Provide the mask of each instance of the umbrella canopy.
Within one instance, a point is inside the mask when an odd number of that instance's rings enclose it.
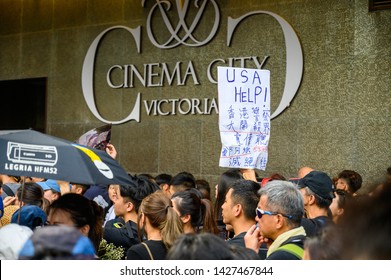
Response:
[[[92,185],[93,184],[100,184],[104,185],[115,184],[127,185],[132,184],[132,180],[125,170],[112,158],[106,152],[77,144],[67,140],[52,136],[32,130],[22,130],[20,131],[8,132],[4,134],[0,133],[0,174],[43,178],[61,180],[76,183]]]

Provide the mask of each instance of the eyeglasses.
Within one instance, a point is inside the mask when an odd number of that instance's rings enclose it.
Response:
[[[292,215],[288,215],[276,212],[272,212],[264,210],[257,208],[256,209],[256,214],[259,219],[262,218],[263,215],[268,215],[272,216],[273,215],[277,215],[279,214],[289,219],[292,219]]]

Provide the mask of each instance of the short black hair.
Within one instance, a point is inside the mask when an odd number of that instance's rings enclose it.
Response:
[[[132,180],[133,184],[124,185],[120,185],[119,192],[120,190],[120,195],[126,199],[134,204],[137,213],[143,199],[150,194],[160,189],[158,185],[144,177],[140,177],[136,175],[137,176],[132,176]]]
[[[233,203],[242,205],[243,212],[245,217],[249,219],[255,219],[256,213],[255,211],[257,207],[259,200],[259,196],[257,193],[260,187],[259,183],[249,180],[242,179],[237,181],[233,183],[230,189],[232,190],[231,195],[231,199]]]
[[[164,173],[160,174],[155,177],[155,180],[158,185],[165,184],[170,184],[170,183],[172,179],[172,175]]]
[[[174,187],[176,191],[188,190],[194,188],[195,188],[196,184],[195,183],[196,179],[195,178],[191,173],[187,172],[180,172],[171,179],[170,185]]]

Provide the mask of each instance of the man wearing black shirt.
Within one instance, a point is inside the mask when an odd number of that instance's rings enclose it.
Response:
[[[334,196],[333,193],[333,186],[332,181],[328,175],[324,172],[315,170],[309,173],[297,182],[303,196],[304,202],[305,216],[306,218],[302,220],[301,224],[304,228],[308,237],[316,236],[322,229],[328,225],[333,224],[332,218],[328,216],[329,207]]]

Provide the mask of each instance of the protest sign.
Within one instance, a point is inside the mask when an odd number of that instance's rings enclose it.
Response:
[[[219,113],[219,127],[222,147],[219,166],[223,167],[236,168],[255,169],[265,170],[268,157],[268,146],[270,134],[270,71],[264,70],[229,67],[218,67],[218,91]]]

